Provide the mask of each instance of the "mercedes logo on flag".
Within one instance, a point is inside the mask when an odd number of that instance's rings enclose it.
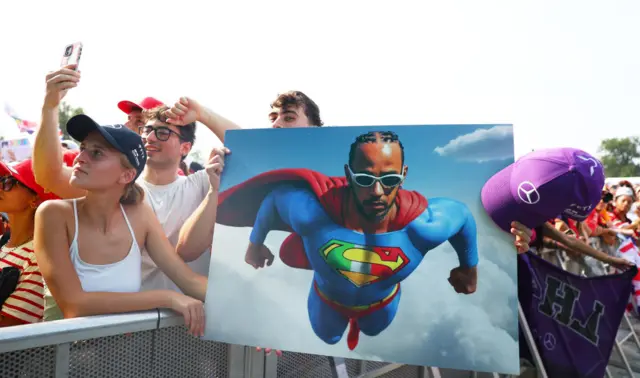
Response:
[[[554,335],[550,333],[546,333],[543,338],[543,343],[544,347],[548,350],[552,350],[555,348],[556,344],[556,339]]]

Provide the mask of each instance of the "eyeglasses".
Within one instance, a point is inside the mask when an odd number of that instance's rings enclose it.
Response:
[[[19,182],[15,177],[11,176],[4,176],[0,178],[0,187],[1,187],[3,191],[8,192],[12,190],[15,185],[19,183]]]
[[[156,127],[150,126],[140,126],[139,129],[139,135],[148,135],[152,132],[154,132],[157,139],[161,141],[168,141],[172,134],[177,134],[178,138],[182,139],[182,135],[180,133],[176,132],[165,126],[160,126]]]
[[[386,174],[379,177],[364,173],[355,173],[348,167],[351,177],[354,183],[361,187],[369,187],[373,185],[377,182],[380,182],[382,186],[389,188],[395,187],[401,184],[404,180],[404,176],[400,174]]]

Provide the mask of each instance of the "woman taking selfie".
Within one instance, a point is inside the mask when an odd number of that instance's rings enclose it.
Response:
[[[135,182],[146,164],[146,153],[140,136],[121,125],[100,126],[86,115],[77,115],[67,122],[68,133],[81,143],[81,152],[76,158],[70,184],[87,191],[85,198],[49,201],[36,212],[35,243],[39,265],[46,282],[45,295],[45,320],[165,308],[170,308],[182,314],[191,334],[199,336],[204,334],[204,314],[203,303],[206,291],[207,279],[194,273],[180,258],[167,239],[160,224],[152,210],[143,200],[144,192]],[[141,251],[145,248],[156,264],[186,295],[167,290],[141,291]]]
[[[58,198],[50,194],[46,194],[43,188],[36,184],[30,159],[10,166],[0,162],[0,211],[6,213],[11,229],[9,240],[1,247],[0,256],[0,319],[0,327],[41,322],[43,315],[44,302],[43,295],[43,283],[34,252],[34,217],[37,208],[43,200]]]

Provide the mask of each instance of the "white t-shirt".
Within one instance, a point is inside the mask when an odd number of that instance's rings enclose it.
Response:
[[[178,241],[180,229],[189,217],[194,213],[206,196],[210,187],[209,179],[204,169],[188,176],[180,176],[171,184],[159,186],[151,184],[140,178],[136,181],[145,191],[145,201],[151,206],[164,230],[169,241],[175,247]],[[159,269],[145,250],[142,250],[142,291],[166,289],[181,292],[179,288]],[[208,277],[210,261],[210,247],[199,258],[187,264],[194,272]]]
[[[638,207],[638,202],[634,202],[631,207],[629,213],[628,211],[627,216],[632,222],[636,220],[639,217],[636,215],[636,211]]]

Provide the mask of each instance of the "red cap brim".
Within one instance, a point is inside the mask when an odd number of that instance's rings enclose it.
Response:
[[[125,100],[118,103],[118,108],[124,112],[124,113],[129,114],[134,110],[137,110],[142,111],[142,107],[139,105],[135,103],[130,101]]]

